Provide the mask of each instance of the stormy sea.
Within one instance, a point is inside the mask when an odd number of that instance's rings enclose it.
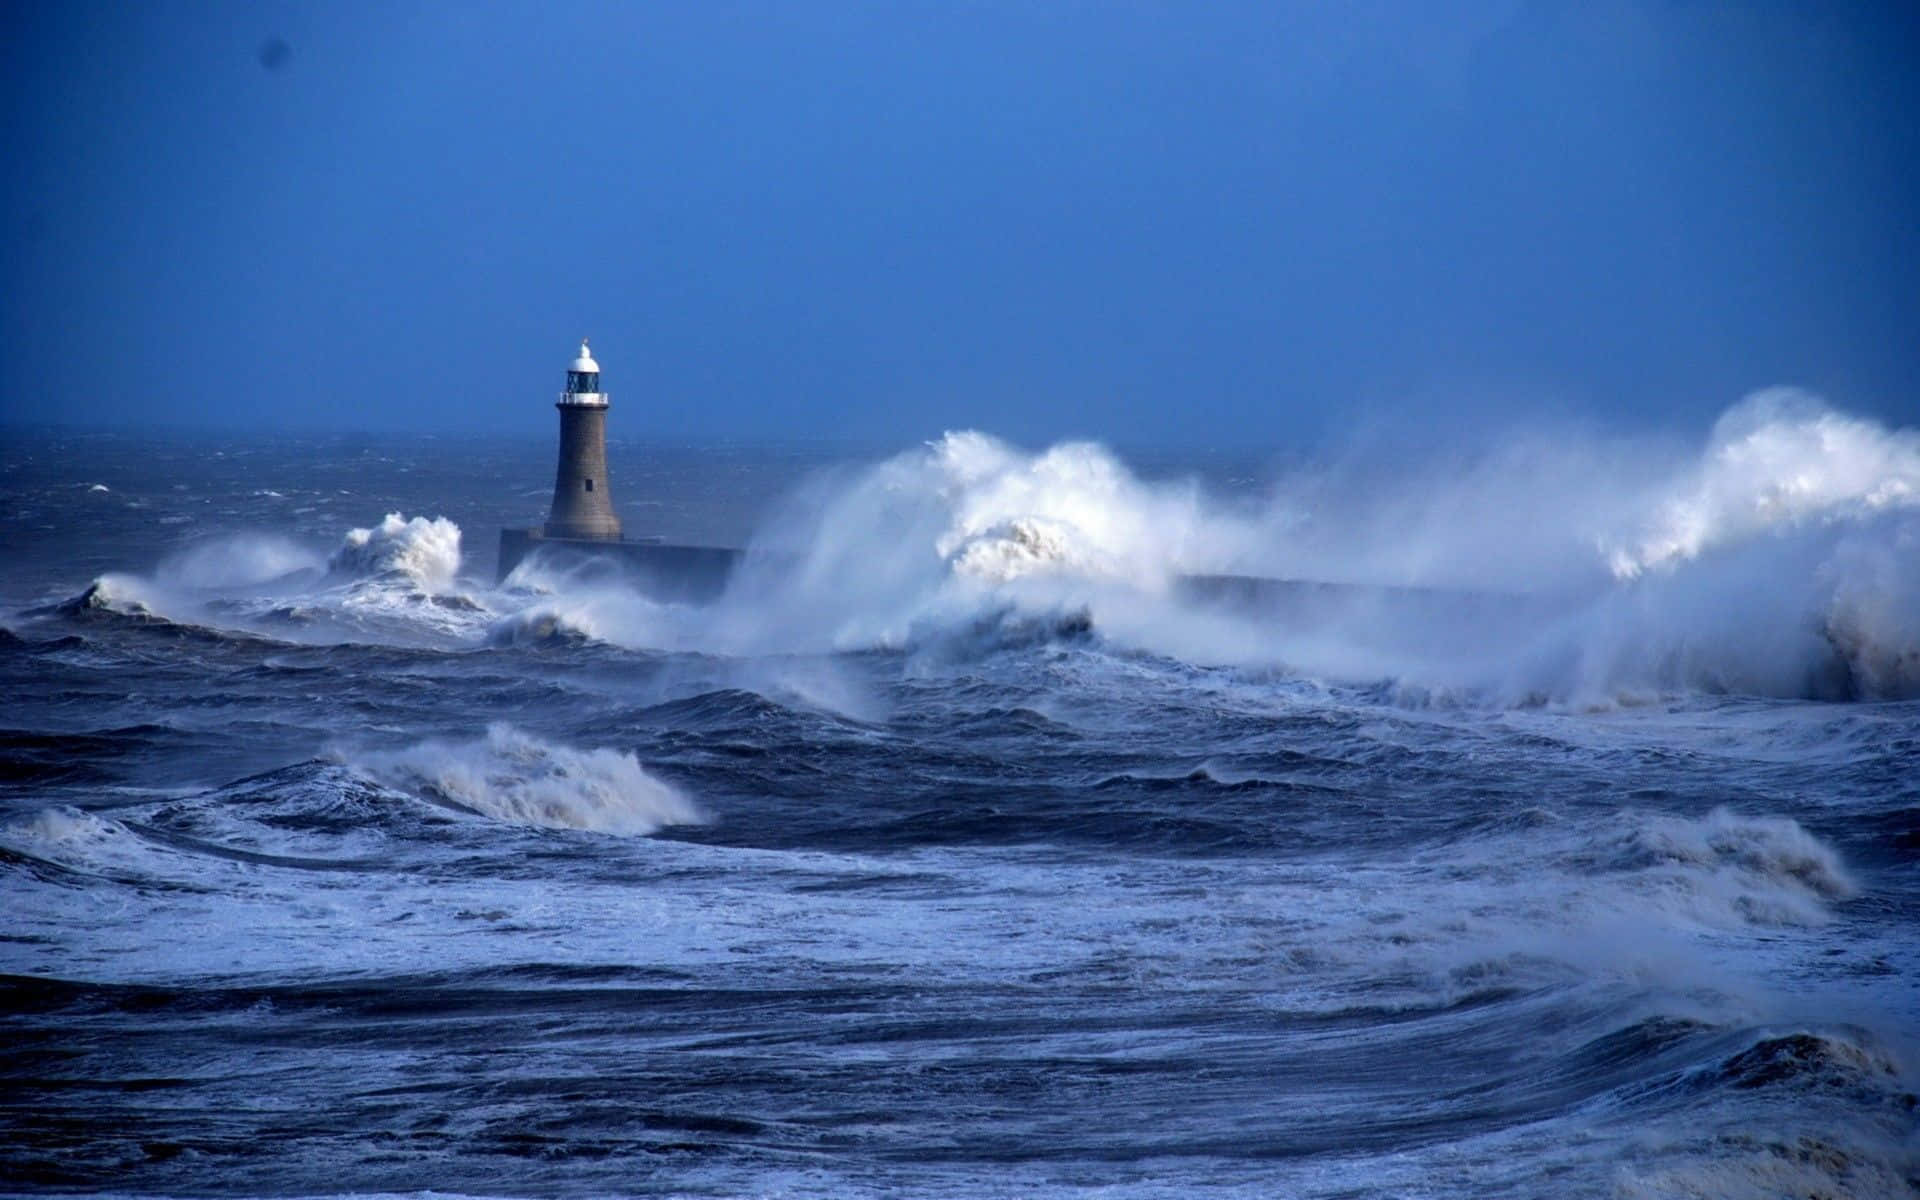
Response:
[[[1920,1189],[1920,436],[1779,390],[1743,399],[1697,438],[1567,430],[1495,436],[1461,450],[1133,456],[1088,441],[1025,449],[976,431],[866,453],[823,447],[611,445],[611,491],[629,535],[749,549],[727,592],[709,605],[657,602],[619,568],[534,558],[496,579],[497,530],[544,520],[553,479],[551,439],[10,432],[0,446],[0,1191],[146,1195],[1181,1196],[1910,1196]]]

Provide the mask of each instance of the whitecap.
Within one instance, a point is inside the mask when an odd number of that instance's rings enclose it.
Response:
[[[461,563],[461,531],[455,523],[445,518],[405,517],[398,513],[388,513],[377,527],[351,529],[328,562],[332,572],[358,576],[403,575],[422,590],[439,591],[449,589]]]
[[[701,822],[701,813],[679,790],[647,773],[632,753],[608,748],[578,749],[548,742],[505,723],[493,723],[481,739],[464,742],[429,740],[397,751],[336,752],[345,764],[375,781],[506,822],[550,828],[568,828],[637,835],[650,834],[665,826]]]

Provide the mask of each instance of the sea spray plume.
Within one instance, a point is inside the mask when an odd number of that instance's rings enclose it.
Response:
[[[149,577],[113,572],[99,576],[82,593],[49,609],[72,617],[104,612],[142,620],[201,621],[221,602],[220,594],[252,589],[294,577],[319,566],[318,556],[286,539],[262,534],[234,534],[205,539],[164,559]]]
[[[1802,393],[1777,390],[1749,397],[1728,411],[1703,449],[1689,454],[1663,440],[1521,433],[1454,459],[1409,463],[1350,460],[1331,469],[1298,471],[1276,482],[1259,573],[1289,578],[1441,588],[1388,604],[1362,590],[1338,591],[1240,630],[1241,648],[1213,639],[1242,662],[1264,654],[1304,672],[1334,679],[1390,678],[1409,695],[1447,696],[1462,702],[1604,704],[1677,690],[1834,699],[1920,695],[1920,575],[1907,548],[1920,538],[1920,444],[1915,435],[1835,412]],[[1510,619],[1475,631],[1446,618],[1462,595],[1520,594]],[[1122,622],[1110,604],[1099,620],[1108,637],[1195,640],[1190,623]]]
[[[1609,578],[1593,547],[1639,515],[1642,495],[1666,484],[1688,461],[1684,446],[1651,437],[1606,437],[1577,426],[1534,426],[1493,430],[1454,429],[1444,447],[1356,443],[1320,462],[1297,465],[1275,476],[1257,520],[1258,531],[1232,569],[1247,574],[1322,582],[1536,594],[1598,588]]]
[[[1852,693],[1859,698],[1900,698],[1920,696],[1920,518],[1885,523],[1891,528],[1861,530],[1843,538],[1815,574],[1814,583],[1829,593],[1821,633],[1845,663]]]
[[[741,646],[779,644],[788,649],[900,646],[932,623],[967,623],[1005,603],[1007,587],[1037,582],[1119,582],[1130,588],[1160,590],[1176,571],[1212,569],[1228,558],[1237,531],[1210,515],[1195,485],[1151,485],[1136,478],[1106,449],[1090,443],[1064,443],[1039,454],[1025,453],[979,432],[958,432],[869,468],[817,477],[756,537],[740,576],[724,603],[720,627]]]
[[[1259,573],[1325,581],[1539,592],[1591,588],[1607,578],[1630,580],[1657,566],[1674,566],[1761,533],[1850,520],[1920,506],[1920,431],[1894,430],[1832,410],[1808,393],[1778,387],[1751,395],[1726,411],[1701,450],[1660,438],[1601,436],[1575,429],[1510,429],[1479,440],[1466,433],[1453,453],[1419,455],[1401,449],[1356,447],[1330,464],[1291,471],[1275,481],[1256,556],[1242,565]]]
[[[378,526],[350,530],[322,573],[320,556],[285,538],[253,533],[222,535],[195,543],[165,558],[151,576],[104,575],[86,592],[54,609],[64,615],[86,617],[99,610],[140,621],[160,620],[217,630],[249,632],[307,642],[341,639],[409,642],[463,640],[482,632],[491,615],[480,602],[453,589],[460,562],[460,529],[452,521],[389,514]]]
[[[1684,691],[1840,701],[1914,698],[1920,691],[1920,574],[1912,565],[1912,549],[1920,537],[1920,521],[1884,518],[1846,527],[1801,529],[1718,549],[1678,569],[1654,571],[1606,592],[1512,647],[1505,684],[1493,696],[1510,703],[1543,701],[1581,706],[1602,705]]]
[[[1820,567],[1832,550],[1833,530],[1808,530],[1723,548],[1681,569],[1657,571],[1608,588],[1507,646],[1494,698],[1510,703],[1546,702],[1584,707],[1650,700],[1661,694],[1684,691],[1840,700],[1853,695],[1845,666],[1821,631],[1825,589],[1818,582]]]
[[[1920,434],[1836,412],[1805,392],[1774,388],[1748,397],[1719,419],[1699,460],[1647,494],[1632,534],[1600,543],[1612,573],[1624,585],[1604,594],[1560,635],[1580,666],[1544,689],[1548,695],[1595,697],[1629,688],[1690,689],[1826,699],[1889,699],[1920,696],[1920,569],[1913,566],[1920,537]]]
[[[700,822],[702,814],[678,790],[646,773],[632,753],[605,748],[581,750],[550,743],[504,723],[492,723],[484,738],[465,742],[430,740],[397,751],[335,752],[337,760],[377,782],[499,820],[550,828],[570,828],[636,835],[651,834],[663,826]]]
[[[1716,424],[1701,463],[1661,496],[1638,535],[1606,548],[1609,566],[1620,579],[1691,559],[1714,546],[1801,523],[1855,519],[1880,511],[1920,507],[1920,431],[1890,431],[1872,421],[1835,412],[1813,396],[1793,389],[1777,388],[1756,393],[1726,412]]]
[[[1023,629],[1062,613],[1116,645],[1200,662],[1273,664],[1328,681],[1395,683],[1398,695],[1456,703],[1607,704],[1677,690],[1837,699],[1916,694],[1920,666],[1915,573],[1897,547],[1911,475],[1911,437],[1831,413],[1807,398],[1768,393],[1734,407],[1702,455],[1665,441],[1532,431],[1495,440],[1470,455],[1297,472],[1275,483],[1267,517],[1204,495],[1196,484],[1143,482],[1102,447],[1075,442],[1028,454],[979,433],[959,433],[872,466],[819,475],[758,534],[726,597],[710,611],[640,603],[628,589],[579,578],[520,578],[520,587],[551,592],[525,620],[495,625],[496,641],[602,638],[622,645],[737,653],[983,646],[981,625]],[[1763,497],[1760,518],[1725,521],[1655,569],[1617,577],[1609,556],[1701,494],[1718,499],[1688,511],[1733,511],[1727,461],[1783,463],[1784,446],[1796,447],[1797,477],[1747,490]],[[1213,571],[1374,586],[1289,590],[1278,608],[1227,612],[1163,585],[1180,574]]]
[[[502,583],[494,602],[520,606],[492,623],[487,633],[488,643],[499,646],[524,644],[548,646],[603,641],[628,648],[672,650],[721,648],[693,635],[711,614],[695,614],[685,605],[654,598],[620,561],[589,556],[555,557],[535,552],[520,562]]]
[[[254,533],[242,533],[204,540],[165,559],[155,573],[158,578],[172,584],[197,588],[232,588],[267,583],[321,567],[322,559],[314,552],[283,537]]]
[[[122,573],[107,573],[96,578],[81,593],[57,604],[34,611],[36,615],[58,613],[69,617],[86,618],[103,613],[145,620],[165,619],[154,605],[160,602],[150,581]]]
[[[449,589],[461,563],[460,528],[447,518],[404,517],[398,513],[389,513],[377,527],[352,529],[327,563],[334,573],[361,576],[403,575],[423,591],[436,592]]]
[[[1204,535],[1215,532],[1194,485],[1153,486],[1136,479],[1106,448],[1087,442],[1062,443],[1038,455],[1025,455],[980,433],[950,433],[931,448],[929,463],[938,493],[949,501],[950,520],[934,548],[957,572],[996,582],[1046,571],[1123,578],[1135,586],[1161,589],[1173,571],[1194,568],[1190,556],[1218,557]]]

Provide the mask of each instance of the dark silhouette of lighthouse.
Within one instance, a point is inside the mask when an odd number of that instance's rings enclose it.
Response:
[[[612,507],[605,451],[605,425],[610,396],[600,390],[600,370],[584,338],[577,358],[568,366],[566,388],[555,405],[560,415],[559,453],[550,514],[543,531],[546,538],[615,541],[621,540],[621,525]]]
[[[731,548],[669,543],[657,535],[626,540],[612,504],[605,446],[605,424],[610,397],[600,389],[600,369],[583,338],[578,356],[567,369],[566,386],[556,405],[560,416],[559,452],[551,508],[544,526],[501,529],[497,577],[506,584],[522,564],[537,560],[564,570],[589,562],[615,565],[627,582],[658,602],[706,604],[722,594],[742,552]]]

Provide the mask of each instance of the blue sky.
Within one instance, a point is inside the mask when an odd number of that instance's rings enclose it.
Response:
[[[1075,3],[299,4],[17,4],[5,16],[0,292],[0,415],[9,420],[291,428],[550,431],[552,397],[575,338],[592,334],[625,436],[846,437],[891,444],[970,426],[1031,443],[1087,435],[1129,446],[1305,446],[1386,412],[1416,429],[1568,417],[1619,427],[1701,428],[1747,390],[1792,382],[1895,424],[1920,422],[1920,20],[1911,4],[1472,0],[1455,3]]]

